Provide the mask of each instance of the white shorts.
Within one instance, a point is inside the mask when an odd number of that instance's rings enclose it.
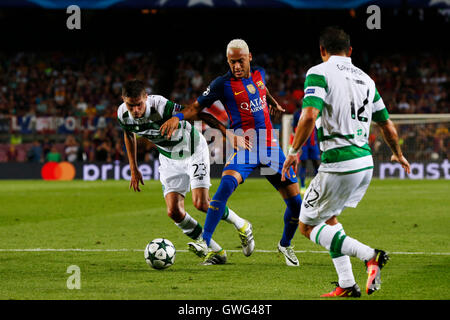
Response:
[[[199,145],[191,156],[185,159],[170,159],[160,154],[159,158],[160,164],[159,170],[160,174],[160,179],[163,189],[164,198],[169,192],[175,192],[185,196],[190,189],[203,188],[209,189],[210,185],[210,164],[209,151],[206,140],[201,136]]]
[[[311,182],[305,193],[300,213],[300,221],[305,224],[314,226],[324,222],[334,216],[338,216],[346,207],[356,207],[363,197],[371,181],[373,170],[371,169],[354,173],[346,174],[323,172],[319,172]]]

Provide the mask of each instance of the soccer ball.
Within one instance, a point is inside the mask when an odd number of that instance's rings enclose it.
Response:
[[[175,258],[176,250],[172,242],[167,239],[162,238],[158,238],[151,241],[146,247],[144,251],[144,256],[146,261],[149,266],[155,269],[164,269],[169,267],[174,264]]]

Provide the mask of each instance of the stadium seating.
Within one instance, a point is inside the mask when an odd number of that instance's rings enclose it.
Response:
[[[55,52],[42,54],[34,52],[24,52],[12,54],[3,54],[2,58],[4,70],[0,75],[0,114],[3,124],[0,128],[0,162],[7,162],[7,151],[9,147],[9,131],[12,125],[8,127],[7,122],[13,117],[73,117],[83,119],[99,117],[111,118],[114,123],[116,108],[121,102],[120,92],[123,81],[135,77],[145,80],[149,93],[160,94],[181,104],[189,104],[205,90],[206,86],[217,76],[227,71],[224,54],[219,51],[208,54],[187,51],[177,56],[171,76],[164,75],[162,70],[157,68],[162,58],[148,52],[131,52],[119,54],[97,53],[88,54]],[[450,74],[448,57],[436,55],[432,56],[425,52],[418,54],[402,55],[401,60],[397,55],[385,56],[375,56],[366,63],[366,68],[377,84],[378,89],[391,113],[401,114],[424,113],[449,113],[448,87]],[[292,113],[300,106],[306,69],[318,62],[317,57],[294,52],[255,52],[253,64],[264,66],[268,75],[267,82],[273,96],[286,108],[288,113]],[[17,161],[27,161],[26,154],[34,137],[34,133],[22,133],[24,144],[17,146]],[[106,131],[106,139],[113,145],[122,138],[116,125]],[[224,108],[215,104],[209,111],[226,124],[227,117]],[[75,131],[79,145],[83,145],[84,140],[94,140],[94,132]],[[66,133],[56,134],[55,144],[63,156]],[[428,140],[434,141],[437,127],[425,131]],[[444,146],[448,145],[448,132],[444,138]],[[280,119],[273,119],[275,126],[280,125]],[[93,143],[95,148],[98,141]]]

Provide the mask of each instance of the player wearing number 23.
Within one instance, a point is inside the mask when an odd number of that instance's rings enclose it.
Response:
[[[202,238],[203,229],[200,223],[184,209],[184,202],[186,194],[191,189],[193,204],[198,210],[206,212],[209,204],[210,170],[209,150],[205,138],[195,128],[192,124],[186,121],[181,121],[176,132],[170,139],[160,132],[161,125],[184,107],[159,95],[147,95],[143,81],[137,80],[130,80],[125,83],[122,90],[122,98],[124,102],[119,106],[117,113],[119,124],[124,131],[124,140],[130,165],[131,176],[130,187],[135,191],[140,191],[139,183],[144,184],[141,172],[139,170],[136,157],[137,151],[136,135],[146,138],[155,144],[159,152],[160,165],[159,170],[160,178],[167,207],[167,213],[184,234],[194,241],[188,243],[189,250],[193,252],[198,256],[204,258],[203,265],[222,264],[226,262],[226,253],[218,243],[213,240],[207,245]],[[246,222],[233,211],[228,206],[220,218],[232,224],[239,230]],[[214,127],[216,119],[209,115],[203,114],[203,119]]]

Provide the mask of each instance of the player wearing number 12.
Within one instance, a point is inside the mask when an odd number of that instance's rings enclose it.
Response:
[[[377,91],[373,80],[360,69],[353,65],[350,57],[352,49],[349,36],[341,29],[334,27],[327,27],[320,36],[320,51],[323,62],[309,69],[305,81],[305,95],[302,107],[302,112],[291,148],[283,167],[283,172],[289,173],[288,169],[295,161],[298,152],[316,126],[322,154],[319,172],[307,188],[301,209],[299,229],[307,238],[329,250],[334,265],[338,275],[338,281],[336,289],[322,297],[359,297],[361,293],[353,275],[350,256],[356,257],[365,262],[368,274],[365,293],[370,294],[379,289],[381,284],[380,271],[389,258],[385,251],[372,248],[345,234],[342,226],[336,219],[346,207],[355,207],[363,197],[371,181],[373,170],[373,161],[368,141],[371,119],[379,125],[384,139],[393,153],[391,160],[399,162],[406,172],[410,173],[410,167],[399,146],[397,133],[381,97]],[[375,227],[375,222],[367,221]]]

